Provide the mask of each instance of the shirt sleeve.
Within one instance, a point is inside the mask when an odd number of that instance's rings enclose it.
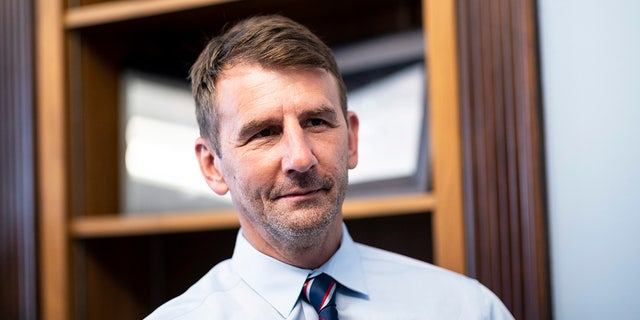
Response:
[[[513,316],[500,299],[490,290],[483,285],[479,283],[485,301],[486,311],[486,319],[495,320],[512,320],[515,318]]]

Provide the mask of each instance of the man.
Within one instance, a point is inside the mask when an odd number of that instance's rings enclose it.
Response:
[[[183,294],[158,308],[148,319],[340,319],[512,319],[511,315],[496,296],[476,281],[422,262],[392,253],[354,243],[343,223],[341,209],[348,181],[348,171],[358,163],[358,117],[347,109],[346,89],[330,49],[306,28],[282,16],[262,16],[244,20],[210,42],[191,69],[191,78],[201,136],[197,139],[195,149],[203,176],[213,191],[221,196],[230,191],[241,226],[232,258],[219,264]]]

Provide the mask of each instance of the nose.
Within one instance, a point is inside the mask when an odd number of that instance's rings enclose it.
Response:
[[[290,174],[298,172],[305,172],[315,167],[317,163],[317,159],[315,156],[310,142],[305,135],[303,128],[298,125],[288,129],[284,133],[282,164],[282,169],[286,174]]]

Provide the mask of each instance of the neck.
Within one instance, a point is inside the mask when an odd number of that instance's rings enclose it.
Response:
[[[262,229],[255,228],[239,214],[239,218],[242,229],[243,235],[254,248],[263,253],[285,263],[304,269],[315,269],[319,267],[329,260],[338,249],[342,238],[342,221],[341,217],[336,218],[329,226],[326,231],[321,233],[313,239],[306,239],[310,245],[300,246],[300,242],[289,239],[279,239],[268,233]]]

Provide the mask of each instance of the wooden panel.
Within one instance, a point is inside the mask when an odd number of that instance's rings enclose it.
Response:
[[[455,0],[425,0],[424,13],[426,24],[426,41],[428,50],[427,65],[429,84],[428,92],[429,98],[429,113],[432,139],[433,187],[434,196],[438,199],[433,219],[434,233],[434,252],[436,264],[460,273],[465,273],[465,257],[464,224],[462,206],[462,190],[460,132],[458,92],[456,31],[455,18]]]
[[[75,315],[77,319],[142,319],[145,315],[146,307],[149,303],[150,291],[154,288],[152,276],[153,266],[151,262],[153,251],[149,239],[141,238],[121,238],[82,243],[81,246],[87,253],[78,265],[78,271],[85,270],[87,272],[77,272],[75,276],[78,287],[82,293],[77,296]],[[81,265],[83,261],[87,265]]]
[[[37,169],[39,180],[38,191],[38,208],[40,256],[39,265],[40,269],[41,315],[42,319],[69,319],[69,294],[67,224],[67,179],[65,131],[66,119],[64,73],[62,14],[62,1],[36,0],[36,26],[37,104],[37,130],[38,134],[37,151],[39,157]]]
[[[75,184],[73,196],[74,208],[81,210],[74,215],[92,215],[119,212],[119,189],[121,156],[119,150],[119,106],[120,102],[119,89],[119,78],[120,74],[118,46],[98,38],[83,37],[82,33],[72,34],[73,43],[79,43],[79,55],[70,61],[70,72],[69,76],[71,89],[71,113],[75,116],[79,116],[79,121],[71,128],[72,132],[71,138],[74,143],[71,147],[73,159],[77,161],[72,169]]]
[[[31,1],[7,0],[0,3],[0,86],[0,270],[0,314],[3,319],[36,319],[38,300],[37,294],[36,235],[35,144],[34,102],[33,33],[32,20],[33,10]]]
[[[362,219],[346,220],[346,224],[352,237],[355,241],[379,248],[395,252],[424,261],[433,263],[433,245],[431,219],[432,215],[424,212],[409,214],[396,214],[385,216],[371,217]]]
[[[462,137],[464,152],[465,209],[468,225],[469,272],[499,295],[518,319],[545,319],[550,317],[543,171],[539,90],[538,78],[535,0],[492,0],[483,2],[458,0],[458,17],[460,54]]]

